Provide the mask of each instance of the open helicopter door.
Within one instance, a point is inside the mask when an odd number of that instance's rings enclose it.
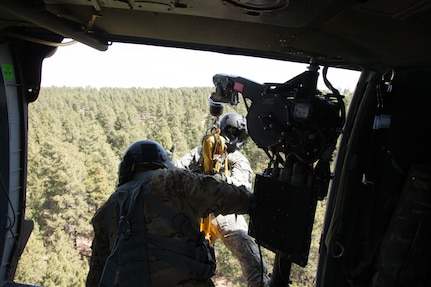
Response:
[[[0,125],[0,219],[1,226],[0,231],[0,286],[12,286],[16,283],[8,282],[13,280],[20,256],[33,229],[33,220],[25,220],[26,183],[27,179],[27,158],[28,104],[36,99],[39,93],[42,60],[53,52],[56,48],[6,37],[0,39]]]

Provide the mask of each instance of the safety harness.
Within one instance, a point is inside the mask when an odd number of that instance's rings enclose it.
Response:
[[[224,167],[223,173],[224,172],[226,176],[228,172],[228,161],[227,154],[226,141],[224,137],[220,135],[221,131],[220,128],[214,127],[208,130],[202,141],[202,146],[201,155],[199,159],[201,161],[203,168],[203,172],[206,174],[214,174],[220,172],[221,167]],[[209,241],[213,246],[216,239],[221,237],[216,228],[211,222],[210,218],[209,216],[205,218],[201,218],[200,225],[200,230],[204,232],[205,236]]]
[[[207,132],[202,141],[202,150],[203,168],[205,174],[214,174],[220,172],[221,167],[224,166],[224,171],[227,175],[228,168],[227,159],[227,154],[226,141],[224,137],[220,135],[221,131],[219,128],[210,128]]]
[[[182,213],[173,211],[156,198],[150,190],[151,171],[145,171],[144,176],[144,182],[131,191],[119,188],[110,198],[110,207],[105,216],[104,229],[107,233],[113,212],[118,206],[119,214],[119,220],[116,241],[106,262],[99,285],[101,287],[113,287],[118,270],[118,280],[120,286],[146,286],[150,284],[150,273],[148,256],[152,255],[160,260],[176,266],[185,268],[193,272],[199,280],[207,280],[214,275],[216,264],[213,249],[205,238],[203,233],[196,233],[188,219]],[[196,247],[186,243],[172,238],[146,233],[145,218],[143,210],[144,202],[148,204],[175,228],[196,242]],[[140,204],[142,208],[134,208]],[[139,195],[143,200],[138,200]]]

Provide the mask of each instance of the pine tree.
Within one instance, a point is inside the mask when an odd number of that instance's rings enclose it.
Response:
[[[82,286],[88,269],[86,258],[90,252],[88,245],[92,238],[92,231],[90,220],[99,206],[105,201],[114,190],[116,185],[118,164],[126,148],[136,140],[147,138],[157,140],[167,149],[176,144],[175,156],[180,157],[194,147],[200,144],[205,131],[212,124],[209,112],[208,97],[214,89],[209,87],[148,89],[136,88],[125,89],[119,88],[53,88],[42,89],[38,100],[29,106],[29,127],[27,203],[26,217],[35,220],[35,229],[21,258],[16,276],[17,281],[46,286]],[[320,222],[323,215],[324,203],[316,214],[316,230],[313,234],[309,265],[305,269],[294,266],[292,279],[297,282],[304,282],[304,286],[310,286],[316,267]],[[221,243],[217,255],[218,265],[217,278],[225,276],[237,287],[245,284],[238,265]],[[258,149],[250,137],[242,150],[249,160],[255,173],[263,172],[269,159],[262,150]],[[224,113],[235,111],[241,114],[247,115],[246,107],[241,103],[237,107],[225,106]],[[266,261],[271,265],[275,254],[263,248],[262,252]]]

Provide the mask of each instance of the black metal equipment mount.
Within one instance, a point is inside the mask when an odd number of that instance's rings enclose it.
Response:
[[[332,92],[324,95],[317,88],[319,66],[312,62],[306,71],[283,83],[270,83],[260,84],[241,77],[224,74],[216,74],[213,78],[215,89],[209,99],[215,103],[237,105],[242,97],[247,109],[247,126],[250,137],[259,148],[263,149],[269,158],[267,168],[256,176],[254,191],[257,201],[256,207],[250,214],[250,225],[249,232],[259,244],[275,252],[277,266],[288,266],[293,262],[303,267],[307,264],[316,204],[326,196],[331,176],[330,165],[338,137],[341,133],[345,118],[343,97],[332,86],[326,78],[327,67],[324,68],[324,81]],[[276,269],[271,280],[276,286],[283,276]]]

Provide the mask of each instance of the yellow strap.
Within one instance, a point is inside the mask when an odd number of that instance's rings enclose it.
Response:
[[[226,145],[225,140],[220,134],[220,129],[216,128],[212,128],[209,132],[204,138],[202,144],[202,151],[204,172],[207,174],[213,174],[220,171],[221,161],[224,161],[224,169],[226,176],[228,173],[228,166]],[[215,240],[216,239],[221,237],[214,225],[211,222],[210,217],[201,218],[200,226],[200,230],[204,232],[206,237],[209,241],[212,246]]]
[[[209,216],[205,218],[201,218],[200,226],[200,230],[204,232],[206,239],[208,239],[210,244],[213,245],[214,245],[214,241],[218,238],[220,238],[220,235],[217,230],[214,224],[213,225],[209,217]]]

